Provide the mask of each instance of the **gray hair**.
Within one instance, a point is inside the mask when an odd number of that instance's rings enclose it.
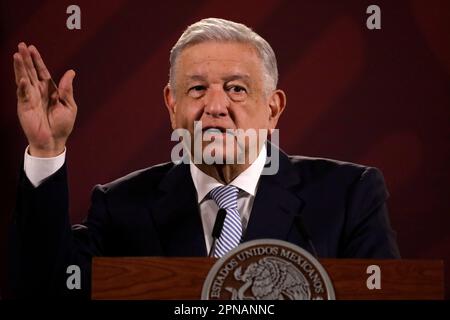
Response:
[[[175,68],[176,62],[181,52],[186,48],[193,45],[209,41],[226,42],[232,42],[249,43],[255,48],[258,55],[262,61],[264,68],[263,72],[265,80],[266,93],[276,89],[278,78],[278,71],[276,58],[273,50],[267,41],[248,27],[243,24],[234,22],[228,20],[216,18],[207,18],[199,21],[189,26],[183,33],[171,50],[170,55],[170,65],[169,84],[174,91],[175,87]]]

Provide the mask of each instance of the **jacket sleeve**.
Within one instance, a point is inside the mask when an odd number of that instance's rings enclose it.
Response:
[[[30,182],[23,171],[21,172],[16,206],[13,219],[13,234],[12,241],[16,242],[11,246],[16,250],[12,268],[16,282],[13,286],[17,292],[18,297],[70,297],[89,298],[90,294],[91,262],[92,256],[102,254],[108,226],[108,216],[102,193],[99,188],[93,191],[91,208],[87,225],[79,225],[71,226],[68,209],[69,201],[66,163],[65,165],[36,188]],[[72,273],[67,273],[67,268],[72,265],[80,267],[81,289],[68,289],[67,282]]]
[[[346,258],[378,258],[385,259],[400,258],[399,251],[396,240],[396,234],[392,229],[390,224],[386,202],[389,195],[387,191],[382,173],[378,169],[369,167],[365,169],[358,179],[352,187],[347,200],[347,214],[340,256]]]

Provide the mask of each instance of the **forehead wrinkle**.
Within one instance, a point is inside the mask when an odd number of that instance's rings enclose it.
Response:
[[[186,75],[188,80],[192,80],[205,81],[207,80],[207,77],[203,75],[199,74],[189,74],[187,75]]]
[[[225,82],[227,82],[235,80],[242,80],[245,82],[250,82],[252,78],[247,74],[237,73],[233,73],[235,74],[221,76],[221,79]],[[208,77],[204,75],[200,74],[186,74],[187,80],[207,81]]]

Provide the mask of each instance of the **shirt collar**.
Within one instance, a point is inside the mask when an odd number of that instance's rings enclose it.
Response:
[[[257,184],[258,184],[259,178],[265,165],[267,155],[265,143],[264,143],[256,160],[245,170],[232,181],[228,184],[235,186],[253,196],[255,196]],[[224,185],[214,178],[204,173],[192,162],[190,164],[190,171],[197,193],[198,203],[201,203],[204,198],[208,195],[210,191],[216,187]]]

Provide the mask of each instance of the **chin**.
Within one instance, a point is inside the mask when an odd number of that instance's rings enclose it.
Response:
[[[226,146],[221,143],[216,143],[212,142],[212,143],[207,144],[203,147],[202,154],[203,163],[208,164],[219,164],[217,165],[226,164],[234,164],[237,162],[236,151],[234,147],[232,150],[227,150]]]

